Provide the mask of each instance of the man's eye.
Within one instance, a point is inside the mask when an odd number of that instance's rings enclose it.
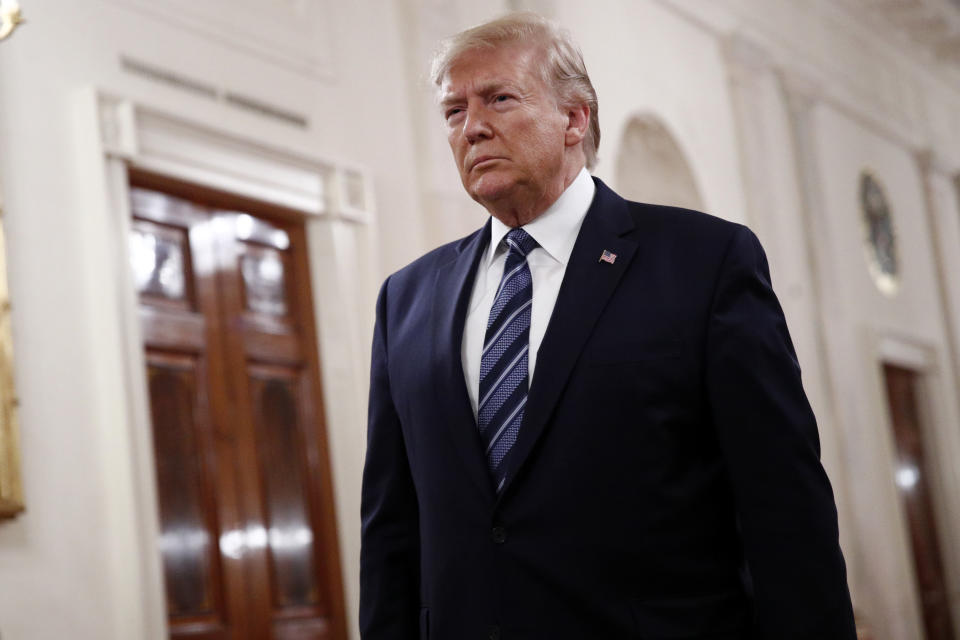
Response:
[[[504,102],[510,99],[510,96],[502,94],[500,95],[495,96],[494,100],[497,102]]]
[[[462,112],[462,108],[452,108],[448,110],[447,111],[445,115],[446,119],[449,119],[453,117]]]

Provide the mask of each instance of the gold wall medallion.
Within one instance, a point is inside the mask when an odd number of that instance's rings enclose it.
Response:
[[[869,271],[878,289],[887,296],[894,296],[900,288],[900,265],[897,249],[896,236],[890,207],[884,189],[872,172],[865,170],[860,174],[859,195],[861,219],[864,232],[864,247]]]
[[[24,510],[22,487],[20,475],[20,459],[17,414],[17,400],[14,388],[12,335],[10,323],[11,308],[7,286],[4,233],[2,223],[2,210],[0,210],[0,519],[12,517]]]
[[[19,25],[25,22],[22,16],[21,10],[16,0],[0,0],[0,41],[8,38]]]

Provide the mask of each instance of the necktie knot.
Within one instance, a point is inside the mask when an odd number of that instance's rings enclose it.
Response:
[[[510,230],[506,235],[505,240],[511,253],[518,253],[521,257],[525,257],[535,248],[539,246],[536,240],[531,236],[522,228],[518,227]]]

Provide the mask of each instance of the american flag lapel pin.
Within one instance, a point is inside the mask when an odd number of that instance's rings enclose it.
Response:
[[[598,262],[605,262],[610,264],[614,264],[616,259],[617,255],[607,250],[604,250]]]

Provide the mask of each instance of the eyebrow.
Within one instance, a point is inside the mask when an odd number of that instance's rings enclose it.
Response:
[[[508,82],[499,80],[487,82],[478,86],[476,92],[482,96],[487,96],[507,88],[517,91],[519,89]],[[443,108],[463,101],[463,97],[461,93],[449,94],[440,100],[440,104]]]

